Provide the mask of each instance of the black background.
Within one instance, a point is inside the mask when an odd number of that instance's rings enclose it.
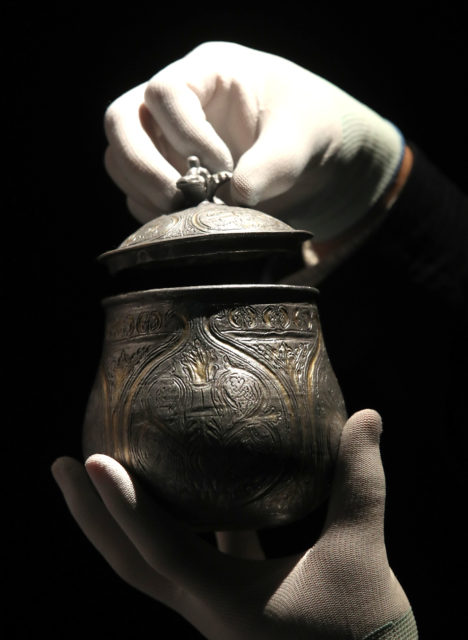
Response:
[[[17,251],[13,260],[15,274],[23,266],[29,271],[25,308],[27,353],[20,361],[21,380],[31,389],[19,402],[20,422],[10,478],[16,511],[7,517],[11,560],[12,629],[8,637],[28,637],[38,629],[50,638],[101,637],[200,637],[181,620],[120,582],[82,535],[70,517],[49,473],[49,464],[60,454],[79,456],[82,417],[100,351],[102,319],[99,303],[106,281],[94,257],[117,244],[137,226],[126,210],[124,198],[107,176],[101,163],[106,144],[102,124],[104,111],[111,101],[205,40],[228,40],[282,55],[326,77],[397,124],[446,174],[463,188],[466,182],[466,36],[463,18],[449,2],[435,7],[375,3],[364,8],[320,3],[269,5],[222,5],[173,3],[163,10],[161,3],[68,3],[35,11],[16,2],[12,24],[18,34],[7,65],[12,74],[13,121],[21,138],[15,145],[18,173],[13,185],[6,187],[16,237],[31,239],[31,251]]]

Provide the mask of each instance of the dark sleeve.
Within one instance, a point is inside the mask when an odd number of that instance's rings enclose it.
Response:
[[[457,568],[466,546],[461,524],[462,506],[466,501],[466,430],[468,415],[468,339],[467,335],[468,205],[466,196],[415,148],[414,166],[404,189],[385,222],[359,250],[320,285],[320,312],[326,345],[345,398],[349,413],[368,407],[376,409],[383,417],[382,453],[387,481],[386,539],[390,561],[411,602],[422,637],[457,637],[464,624],[463,602],[457,584]]]
[[[385,346],[392,351],[387,356],[413,359],[415,373],[431,355],[432,367],[437,364],[434,351],[448,353],[451,344],[457,352],[456,343],[466,337],[468,288],[468,197],[435,168],[418,149],[414,148],[414,163],[412,171],[399,199],[385,221],[358,251],[321,284],[320,309],[328,346],[339,368],[347,369],[372,358],[377,346],[382,359]]]
[[[397,281],[401,277],[405,282],[409,280],[455,308],[466,300],[468,273],[468,198],[435,167],[430,163],[418,149],[413,147],[414,165],[407,183],[386,222],[366,245],[349,268],[367,268],[370,261],[378,263],[382,276],[386,274]]]

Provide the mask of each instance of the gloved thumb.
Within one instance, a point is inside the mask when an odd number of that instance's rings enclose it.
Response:
[[[310,199],[314,192],[322,186],[314,175],[309,175],[306,184],[300,178],[311,161],[317,162],[333,149],[329,138],[337,135],[334,126],[325,127],[317,114],[317,123],[313,124],[314,120],[309,110],[307,127],[303,126],[305,116],[301,118],[296,104],[294,108],[297,118],[292,121],[290,115],[293,110],[293,106],[289,109],[284,104],[281,110],[264,118],[257,140],[240,157],[233,173],[231,184],[231,195],[234,201],[246,206],[254,207],[260,202],[267,201],[292,190],[288,200],[292,203],[296,200]]]
[[[385,477],[380,452],[380,437],[382,430],[382,421],[378,413],[372,410],[362,410],[350,417],[343,428],[335,470],[325,530],[334,530],[338,528],[342,533],[345,528],[348,532],[354,529],[361,536],[365,536],[368,542],[377,540],[383,543],[383,528],[385,504]]]

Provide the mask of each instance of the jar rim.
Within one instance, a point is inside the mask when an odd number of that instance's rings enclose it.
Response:
[[[227,285],[207,285],[165,288],[148,289],[128,292],[106,297],[101,301],[104,307],[120,304],[130,303],[142,298],[147,299],[182,299],[195,298],[201,301],[209,300],[215,302],[238,302],[242,303],[247,300],[252,303],[269,301],[274,302],[297,302],[315,299],[319,294],[319,290],[312,286],[281,284],[229,284]],[[235,294],[240,295],[238,299],[234,298]]]

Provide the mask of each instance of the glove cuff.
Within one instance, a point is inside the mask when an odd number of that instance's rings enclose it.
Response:
[[[411,609],[398,620],[387,623],[369,635],[365,636],[364,640],[418,640],[418,633],[415,619]]]
[[[330,167],[328,178],[329,184],[311,201],[307,225],[319,242],[327,241],[337,237],[355,225],[374,208],[398,175],[405,152],[405,140],[398,128],[390,122],[362,104],[359,108],[348,110],[341,118],[341,145],[335,157],[329,159]]]

